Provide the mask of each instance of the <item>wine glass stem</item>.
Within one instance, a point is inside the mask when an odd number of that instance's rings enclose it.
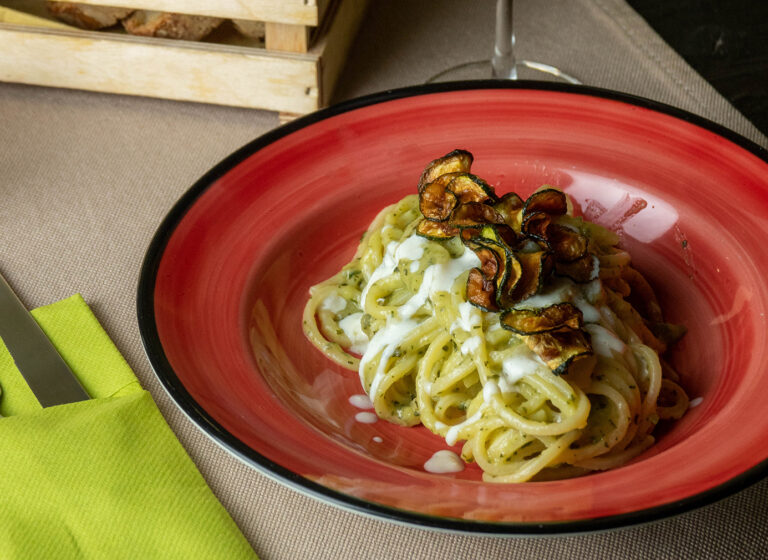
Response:
[[[514,52],[514,46],[515,40],[513,26],[513,0],[497,0],[496,11],[496,18],[495,41],[494,52],[491,60],[493,76],[495,78],[508,79],[517,80],[517,70]]]

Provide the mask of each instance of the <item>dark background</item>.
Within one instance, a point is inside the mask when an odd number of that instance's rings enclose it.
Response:
[[[658,34],[742,113],[756,125],[764,134],[768,134],[768,0],[627,0],[629,5],[643,17]]]

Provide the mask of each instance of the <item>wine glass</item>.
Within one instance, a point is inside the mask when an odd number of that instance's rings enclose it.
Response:
[[[489,78],[517,80],[520,69],[524,68],[537,72],[546,74],[555,79],[575,84],[581,83],[578,79],[553,66],[544,63],[525,60],[516,60],[514,52],[515,39],[513,27],[513,0],[497,0],[496,9],[495,41],[494,52],[490,59],[465,63],[449,68],[438,73],[428,79],[427,83],[450,80],[480,78]]]

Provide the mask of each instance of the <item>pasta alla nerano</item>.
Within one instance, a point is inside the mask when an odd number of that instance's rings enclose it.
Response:
[[[379,417],[406,427],[421,423],[452,446],[463,441],[462,459],[480,465],[488,482],[519,482],[570,477],[620,466],[654,443],[653,432],[658,420],[681,418],[689,404],[673,369],[660,358],[668,344],[680,337],[685,330],[665,323],[651,287],[633,267],[616,234],[573,215],[571,203],[559,189],[544,186],[524,201],[512,192],[499,198],[492,187],[469,172],[473,155],[460,149],[429,163],[419,182],[419,195],[410,195],[379,213],[362,239],[355,257],[335,276],[311,288],[303,319],[306,336],[334,362],[357,371]]]

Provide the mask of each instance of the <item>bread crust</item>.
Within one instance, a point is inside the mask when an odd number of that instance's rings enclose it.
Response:
[[[47,1],[46,6],[49,11],[59,19],[67,23],[84,29],[95,30],[111,27],[117,24],[123,19],[131,15],[134,11],[133,9],[91,5],[72,2]]]
[[[137,10],[121,22],[127,32],[136,35],[188,40],[200,40],[206,36],[221,23],[224,19],[211,17],[142,10]]]
[[[256,39],[264,40],[265,36],[265,23],[261,21],[246,20],[240,19],[233,19],[232,22],[237,31],[246,36]]]

